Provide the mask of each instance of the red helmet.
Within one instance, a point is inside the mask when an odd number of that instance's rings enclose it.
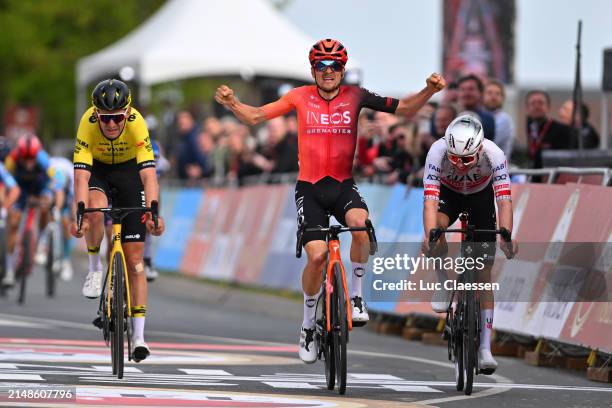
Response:
[[[42,148],[42,144],[36,135],[29,135],[27,136],[23,136],[19,138],[16,149],[17,151],[17,159],[34,159]]]
[[[340,62],[344,66],[348,59],[348,55],[346,49],[339,41],[332,39],[325,39],[319,41],[313,45],[309,53],[309,60],[311,65],[314,65],[317,61],[326,60],[332,60]]]

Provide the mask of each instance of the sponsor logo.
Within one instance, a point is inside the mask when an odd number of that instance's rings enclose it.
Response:
[[[496,176],[493,178],[493,182],[495,182],[505,180],[507,179],[507,175],[505,174],[501,174],[503,175]]]
[[[136,118],[136,114],[132,113],[128,118],[128,122],[133,122]]]
[[[436,175],[430,174],[426,177],[427,180],[440,181],[440,177]]]
[[[315,306],[316,304],[317,299],[313,298],[310,298],[306,300],[305,303],[308,308],[311,308]]]
[[[89,118],[88,121],[93,124],[97,122],[97,118],[96,115],[92,114]]]
[[[439,173],[441,173],[441,169],[438,167],[432,164],[429,164],[428,167],[429,169]]]
[[[336,105],[336,108],[340,108],[350,106],[350,104],[345,102],[341,103],[340,103]]]
[[[88,148],[89,146],[86,142],[80,139],[77,139],[77,145],[82,147],[84,148]]]
[[[338,112],[331,114],[325,114],[316,112],[308,111],[307,114],[307,125],[347,125],[351,124],[351,116],[350,111]]]
[[[130,234],[132,235],[128,235],[124,238],[129,239],[139,239],[141,237],[140,234]],[[119,238],[115,238],[116,240],[120,239],[120,236]]]
[[[502,184],[500,185],[494,186],[495,191],[506,189],[510,189],[510,185],[508,184]]]
[[[493,172],[495,172],[503,170],[505,167],[506,169],[506,163],[503,163],[499,165],[493,169]]]

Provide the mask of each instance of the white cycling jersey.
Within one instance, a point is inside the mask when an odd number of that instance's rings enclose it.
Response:
[[[446,153],[447,149],[445,140],[442,138],[433,143],[427,155],[424,171],[423,181],[424,185],[424,200],[439,200],[440,186],[442,184],[455,192],[467,195],[482,191],[492,182],[496,200],[511,199],[510,178],[508,172],[506,157],[501,149],[493,142],[487,139],[483,140],[483,148],[479,155],[478,162],[466,171],[459,171],[448,159]]]
[[[62,173],[67,181],[67,187],[72,194],[74,183],[74,173],[73,162],[65,157],[59,156],[55,156],[50,158],[50,166],[56,169],[54,170]]]

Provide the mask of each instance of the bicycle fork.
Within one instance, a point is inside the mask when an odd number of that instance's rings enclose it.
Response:
[[[350,299],[348,293],[348,286],[347,286],[345,270],[341,260],[340,247],[339,240],[330,240],[328,245],[329,251],[329,259],[326,276],[326,301],[327,331],[331,332],[330,299],[334,289],[333,290],[334,265],[338,264],[341,271],[341,275],[342,289],[344,292],[346,305],[348,326],[348,330],[352,331],[352,311],[350,305]]]

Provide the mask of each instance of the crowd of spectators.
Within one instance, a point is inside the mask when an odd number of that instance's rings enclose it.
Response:
[[[532,90],[525,96],[526,126],[524,130],[517,129],[511,116],[504,110],[505,88],[501,82],[494,80],[485,81],[474,75],[465,75],[449,85],[438,102],[430,102],[412,117],[399,117],[391,114],[363,109],[359,118],[357,145],[354,167],[355,176],[389,184],[400,183],[417,185],[421,182],[424,164],[429,147],[444,135],[447,127],[458,114],[469,112],[480,117],[486,138],[496,142],[510,161],[518,131],[526,138],[529,167],[542,168],[542,149],[572,149],[578,147],[577,133],[571,130],[573,105],[571,100],[564,103],[558,113],[558,121],[551,116],[550,96],[543,90]],[[242,184],[250,176],[265,176],[269,182],[283,181],[278,175],[296,174],[298,170],[297,117],[293,114],[268,121],[259,128],[251,128],[237,121],[233,116],[197,118],[187,110],[176,114],[163,144],[178,178],[192,182],[207,180],[219,183]],[[583,104],[581,114],[575,117],[583,119],[580,135],[583,148],[596,148],[599,144],[599,135],[588,122],[589,108]]]

